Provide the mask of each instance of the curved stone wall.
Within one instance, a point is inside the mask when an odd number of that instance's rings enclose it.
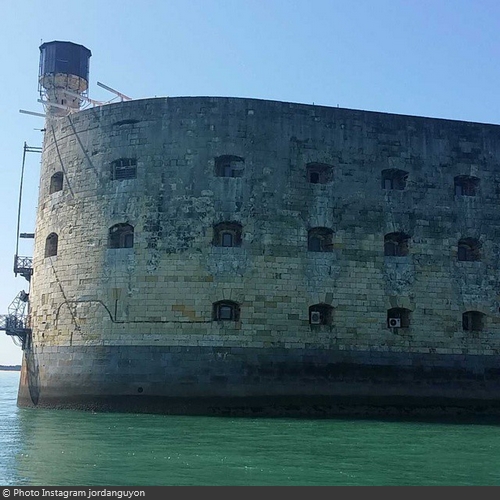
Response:
[[[31,402],[48,405],[105,396],[178,397],[268,397],[329,397],[341,394],[407,396],[420,383],[419,396],[495,399],[499,394],[493,361],[500,349],[498,256],[500,159],[498,126],[249,99],[185,97],[137,100],[101,106],[47,121],[41,172],[31,299],[32,343],[26,355],[20,403],[29,404],[27,388],[31,383]],[[384,255],[384,236],[393,233],[406,235],[406,252]],[[459,261],[458,241],[464,237],[478,242],[478,260]],[[479,185],[464,189],[455,185],[458,175],[479,178]],[[228,241],[239,241],[235,246],[221,246],[220,227],[232,231]],[[229,321],[214,304],[221,302],[237,309]],[[388,314],[402,319],[401,328],[388,328]],[[478,391],[477,379],[490,380],[487,391]],[[464,326],[463,314],[473,310],[469,325]],[[133,227],[133,236],[112,232]]]

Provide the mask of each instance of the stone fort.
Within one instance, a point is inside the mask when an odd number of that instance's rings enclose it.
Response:
[[[307,415],[339,414],[344,411],[368,413],[496,409],[500,393],[499,237],[500,233],[500,126],[303,104],[229,97],[171,97],[123,101],[47,118],[43,147],[30,296],[31,339],[25,350],[18,404],[44,406],[173,413]]]

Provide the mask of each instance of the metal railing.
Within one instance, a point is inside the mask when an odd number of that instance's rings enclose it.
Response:
[[[29,299],[29,294],[24,291],[20,291],[8,308],[8,314],[4,315],[0,315],[0,331],[4,330],[7,335],[11,336],[18,345],[25,349],[31,337],[31,330],[29,322],[29,317],[26,313],[26,311]]]
[[[33,273],[33,257],[21,256],[15,255],[14,262],[14,272],[16,276],[19,274],[29,281],[30,281],[31,277]]]

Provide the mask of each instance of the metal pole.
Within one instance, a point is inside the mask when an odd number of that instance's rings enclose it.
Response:
[[[24,142],[23,155],[21,174],[19,193],[18,210],[17,224],[16,239],[16,246],[15,255],[14,268],[18,267],[17,266],[17,261],[19,244],[20,232],[20,223],[21,213],[22,197],[23,183],[25,167],[26,152],[35,152],[42,153],[42,147],[32,147],[28,146],[26,142]],[[17,272],[15,275],[17,276]]]
[[[18,211],[17,223],[16,240],[16,245],[15,258],[17,261],[19,242],[20,222],[21,212],[22,192],[25,164],[26,152],[28,147],[26,142],[24,142],[23,155],[21,175],[19,192]]]

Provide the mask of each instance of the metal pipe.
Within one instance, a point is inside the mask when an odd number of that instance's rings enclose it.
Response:
[[[21,174],[19,193],[18,208],[17,224],[16,237],[16,242],[15,259],[17,259],[18,253],[19,243],[20,223],[21,211],[22,195],[23,183],[25,164],[26,152],[28,147],[26,142],[24,142],[23,155]]]

